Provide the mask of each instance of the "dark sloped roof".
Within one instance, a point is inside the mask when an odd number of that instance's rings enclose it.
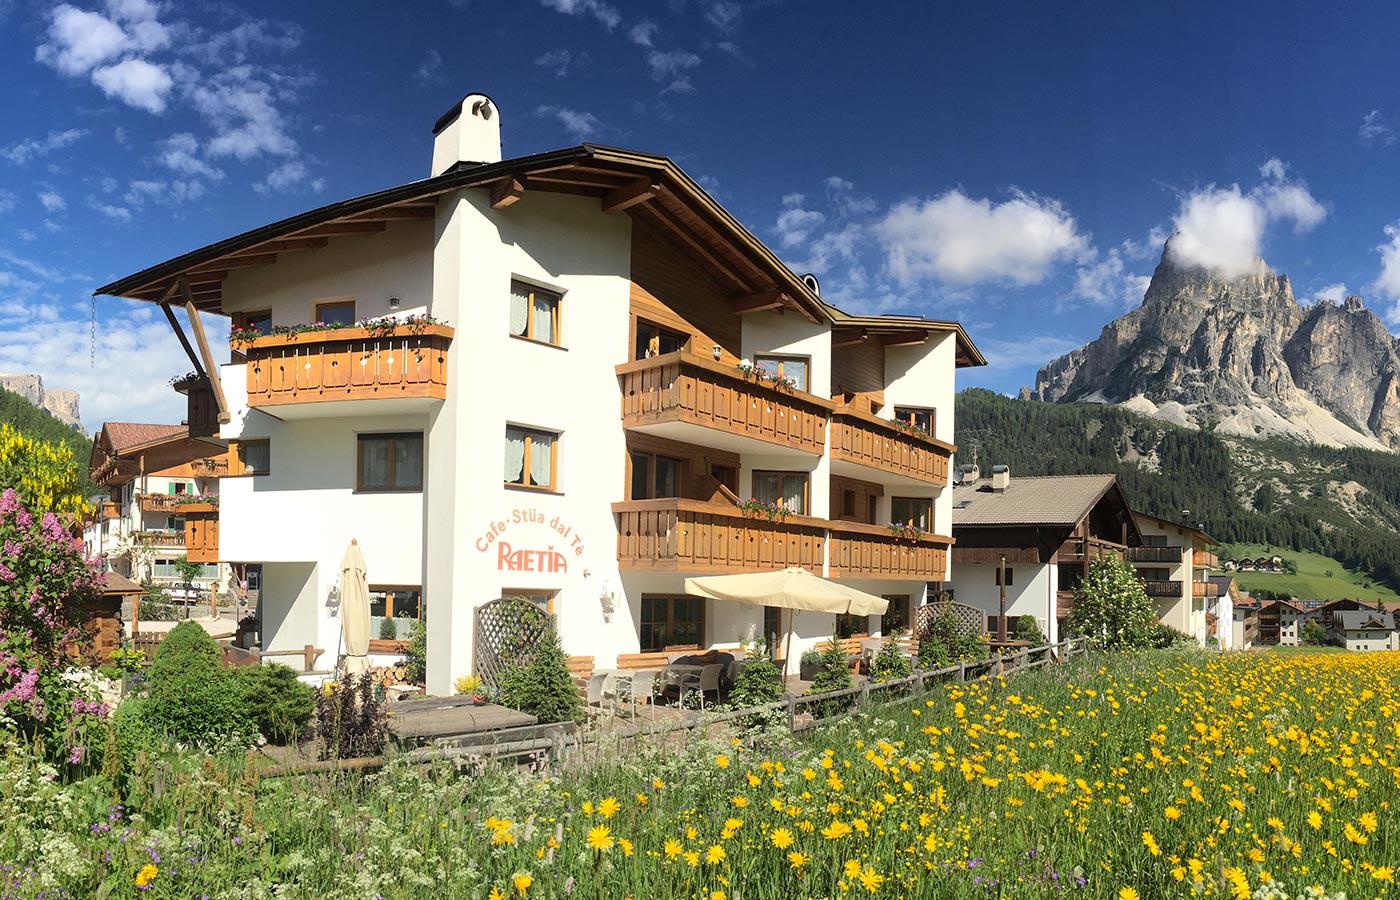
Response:
[[[116,572],[108,571],[103,574],[103,583],[102,594],[118,594],[122,595],[133,594],[139,594],[143,592],[142,586]]]
[[[1006,526],[1075,526],[1116,483],[1115,475],[1104,474],[1068,476],[1012,477],[1005,492],[993,492],[986,480],[966,485],[956,485],[953,489],[953,527]]]

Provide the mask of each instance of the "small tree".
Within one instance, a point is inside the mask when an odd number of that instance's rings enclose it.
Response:
[[[160,644],[147,674],[150,685],[148,710],[153,725],[175,740],[188,743],[217,742],[246,731],[250,726],[242,690],[223,662],[222,651],[205,629],[196,622],[182,622],[173,629]]]
[[[1316,646],[1324,645],[1327,641],[1327,632],[1325,627],[1321,623],[1314,619],[1307,621],[1302,631],[1302,642],[1307,645]]]
[[[174,564],[187,593],[192,595],[194,588],[194,583],[203,573],[204,568],[203,564],[191,561],[183,556],[175,560]],[[184,618],[189,619],[189,610],[193,600],[186,598]]]
[[[1114,651],[1144,649],[1150,646],[1156,617],[1155,607],[1131,565],[1113,556],[1105,556],[1096,560],[1075,591],[1073,612],[1070,617],[1070,626],[1075,632],[1086,636],[1094,649]]]
[[[83,514],[89,509],[84,495],[82,469],[70,446],[32,439],[5,423],[0,423],[0,483],[12,487],[21,502],[31,510],[40,513],[53,512]]]
[[[405,677],[408,682],[420,685],[424,684],[426,676],[426,630],[424,617],[412,622],[405,652],[403,665],[405,672]]]
[[[1034,646],[1044,645],[1047,639],[1034,615],[1026,614],[1018,617],[1014,622],[1013,635],[1015,639],[1029,642]]]
[[[582,702],[574,685],[568,664],[557,634],[551,629],[546,629],[541,635],[532,657],[527,665],[509,670],[500,680],[501,698],[502,704],[534,716],[542,723],[577,721],[583,717]]]
[[[912,673],[912,666],[902,647],[893,636],[889,636],[884,641],[872,664],[871,671],[871,681],[876,682],[894,681],[909,677]]]

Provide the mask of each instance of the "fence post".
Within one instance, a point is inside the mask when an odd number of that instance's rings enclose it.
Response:
[[[917,694],[922,695],[924,691],[924,674],[922,669],[916,670],[914,674]]]
[[[1029,650],[1024,648],[1023,648],[1019,655],[1020,657],[1018,664],[1018,669],[1024,669],[1028,667],[1029,661]]]
[[[959,660],[956,676],[957,682],[962,683],[966,681],[966,660]]]
[[[788,726],[790,732],[795,731],[796,699],[795,695],[788,693],[787,698]]]
[[[870,682],[868,679],[861,683],[858,700],[859,706],[863,709],[867,708],[869,704],[869,690]]]

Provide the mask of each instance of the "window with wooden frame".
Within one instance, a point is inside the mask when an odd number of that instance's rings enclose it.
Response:
[[[934,428],[936,417],[935,410],[928,408],[896,406],[894,410],[895,419],[920,429],[932,436],[935,432]]]
[[[689,338],[685,335],[662,327],[646,320],[638,319],[636,323],[636,330],[634,350],[634,359],[639,360],[682,350]]]
[[[504,482],[509,485],[547,490],[557,490],[557,461],[560,434],[556,433],[507,425],[505,439]]]
[[[635,500],[679,497],[682,468],[681,460],[659,454],[632,450],[630,454],[631,468],[631,490],[629,499]]]
[[[932,500],[927,498],[892,497],[890,501],[891,505],[891,521],[909,526],[915,527],[922,531],[931,531],[933,519]]]
[[[370,616],[377,617],[415,620],[422,618],[421,586],[389,585],[370,585],[368,589],[370,602]],[[399,638],[408,638],[406,633]]]
[[[810,358],[806,357],[766,355],[755,355],[754,366],[767,375],[790,379],[794,384],[794,390],[809,391],[809,380]]]
[[[640,652],[659,652],[668,647],[680,645],[699,645],[703,643],[704,631],[704,603],[702,598],[691,596],[644,596],[641,601],[641,615],[639,623]]]
[[[502,591],[502,597],[518,597],[532,602],[549,615],[556,615],[556,598],[559,592],[555,590],[524,588],[509,588]]]
[[[783,649],[780,645],[783,628],[783,611],[781,607],[764,606],[763,631],[769,658],[780,659]]]
[[[241,475],[267,475],[270,471],[270,442],[266,440],[240,441],[237,446],[237,459]]]
[[[882,633],[887,636],[898,630],[908,630],[911,622],[911,597],[906,594],[889,594],[881,596],[889,603],[886,613],[882,616],[881,629]]]
[[[834,636],[839,639],[855,636],[869,636],[869,617],[846,614],[837,614],[836,619]]]
[[[356,320],[355,311],[355,300],[342,298],[316,302],[314,306],[314,321],[330,325],[347,326],[354,325]]]
[[[808,508],[808,472],[754,471],[752,477],[752,498],[768,503],[778,503],[795,513],[805,515]]]
[[[423,489],[423,436],[421,432],[363,434],[357,436],[357,468],[356,491],[361,492],[417,492]]]
[[[561,323],[562,294],[549,290],[523,281],[513,280],[511,284],[509,333],[515,337],[558,346],[562,344]]]

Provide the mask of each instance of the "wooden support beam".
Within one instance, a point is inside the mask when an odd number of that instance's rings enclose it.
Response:
[[[211,386],[218,409],[218,420],[222,425],[230,422],[231,418],[216,364],[205,334],[198,310],[189,291],[188,284],[182,275],[177,282],[180,291],[186,302],[185,307],[196,342],[204,361],[208,381]]]
[[[522,199],[525,188],[523,178],[507,177],[496,182],[491,186],[490,197],[490,206],[494,209],[505,209]]]
[[[658,204],[651,204],[645,208],[656,223],[660,224],[671,236],[676,238],[694,253],[703,259],[712,268],[741,290],[747,292],[751,290],[750,285],[737,275],[729,264],[723,261],[705,245],[701,239],[697,237]]]
[[[249,255],[239,256],[232,255],[223,257],[215,261],[195,267],[191,272],[200,274],[212,271],[251,267],[274,264],[278,256],[274,253],[265,254],[251,253]]]
[[[887,347],[920,345],[927,342],[929,338],[929,332],[920,330],[916,331],[910,331],[883,335],[880,342]]]
[[[612,190],[602,198],[602,211],[609,214],[623,211],[631,207],[659,196],[661,192],[661,184],[650,178],[640,178],[628,185]]]
[[[294,237],[342,236],[383,232],[387,227],[387,223],[380,221],[357,221],[343,220],[311,227],[296,233]]]
[[[865,342],[869,336],[866,330],[862,328],[837,328],[832,331],[831,347],[839,347],[856,345]]]
[[[782,308],[788,305],[788,301],[784,293],[779,289],[773,287],[751,294],[731,299],[731,307],[736,314],[742,315],[762,311]]]
[[[294,237],[290,238],[268,241],[241,252],[251,255],[270,253],[292,252],[322,248],[328,245],[330,239],[323,237],[307,237],[301,238]]]
[[[166,296],[159,304],[181,345],[191,362],[196,374],[206,375],[203,365],[185,335],[183,330],[170,307],[168,300],[178,289],[178,285],[172,285]]]

